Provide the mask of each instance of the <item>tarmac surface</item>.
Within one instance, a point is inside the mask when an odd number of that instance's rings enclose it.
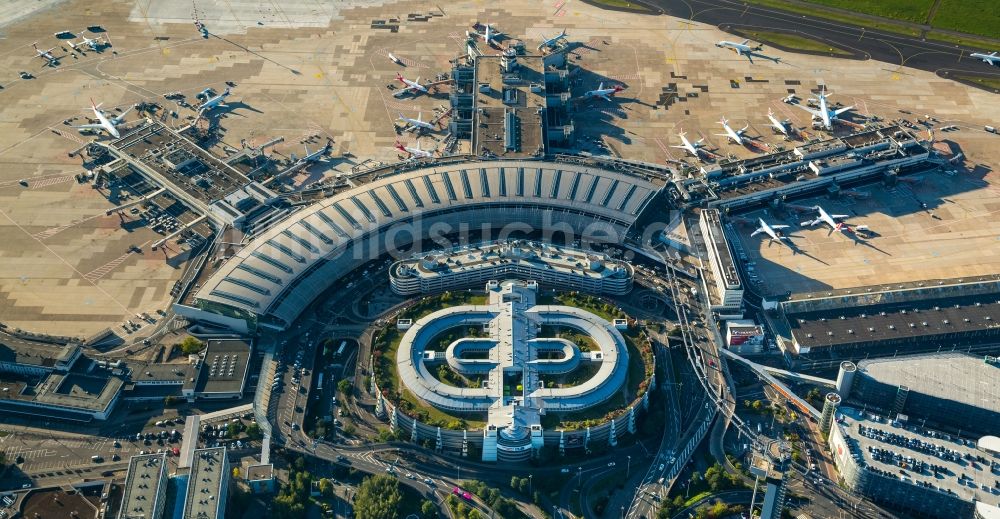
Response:
[[[388,87],[398,73],[423,82],[449,70],[449,61],[463,52],[465,32],[477,21],[496,23],[508,37],[524,39],[527,49],[565,28],[570,38],[574,96],[603,84],[627,87],[614,100],[580,103],[576,117],[578,149],[658,163],[695,162],[675,147],[679,130],[705,139],[707,149],[718,156],[750,157],[763,150],[794,145],[766,128],[768,107],[812,138],[823,136],[808,129],[809,114],[779,101],[793,91],[802,98],[824,85],[835,93],[833,100],[856,106],[857,113],[899,117],[900,111],[932,115],[963,129],[948,136],[969,162],[995,170],[994,137],[981,131],[984,124],[994,124],[996,96],[908,67],[926,56],[905,60],[905,67],[768,50],[783,61],[751,63],[713,44],[730,36],[702,20],[715,10],[676,18],[610,12],[575,0],[513,1],[498,5],[462,1],[439,5],[411,1],[390,3],[350,2],[328,7],[302,0],[230,9],[223,3],[176,4],[112,3],[97,11],[85,0],[59,2],[59,8],[39,11],[4,27],[0,50],[0,142],[0,248],[5,268],[0,271],[0,321],[12,327],[55,334],[86,336],[170,304],[170,289],[189,263],[184,247],[169,243],[166,253],[149,251],[148,244],[160,237],[131,214],[104,216],[112,204],[105,194],[73,179],[85,170],[79,158],[66,155],[90,140],[62,123],[82,124],[92,97],[106,109],[125,108],[141,101],[155,101],[180,115],[166,120],[172,126],[184,125],[194,113],[162,98],[164,93],[182,92],[191,100],[207,86],[220,91],[227,80],[236,84],[227,107],[210,116],[225,130],[213,153],[284,136],[285,141],[268,150],[276,160],[285,161],[331,139],[333,152],[291,179],[286,188],[299,187],[359,168],[398,161],[394,142],[434,149],[444,140],[445,131],[419,136],[397,130],[397,116],[430,116],[448,103],[446,86],[437,95],[396,98]],[[112,46],[101,51],[74,52],[53,33],[98,25]],[[752,145],[734,146],[718,136],[720,115],[747,129]],[[51,68],[33,54],[32,42],[44,50],[53,47],[60,64]],[[145,248],[144,254],[128,253],[130,244]],[[17,71],[29,71],[36,79],[19,79]],[[205,24],[207,38],[198,31],[195,21]],[[391,51],[404,65],[388,60]]]
[[[968,57],[969,52],[989,52],[997,49],[986,49],[966,47],[855,26],[839,22],[815,18],[731,0],[645,0],[646,3],[660,7],[666,14],[699,22],[719,26],[725,30],[726,26],[748,30],[752,28],[786,31],[793,30],[805,36],[829,41],[839,46],[864,52],[873,59],[892,65],[897,73],[904,67],[934,72],[953,71],[963,71],[978,74],[1000,76],[1000,69]]]

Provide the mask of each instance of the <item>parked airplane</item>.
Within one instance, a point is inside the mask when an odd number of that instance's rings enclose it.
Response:
[[[400,143],[397,140],[394,147],[399,150],[408,154],[409,154],[409,158],[426,158],[434,156],[430,151],[422,150],[419,145],[419,141],[415,147],[411,147],[405,146]]]
[[[786,136],[790,136],[789,122],[787,119],[783,120],[780,120],[775,117],[773,113],[773,110],[769,108],[767,115],[772,127],[777,132],[782,134]]]
[[[821,123],[822,127],[827,130],[831,130],[833,122],[836,121],[839,115],[853,109],[853,105],[834,110],[829,108],[827,99],[831,95],[824,87],[818,95],[814,96],[818,103],[818,108],[814,109],[804,105],[799,104],[795,105],[799,107],[813,115],[813,119]]]
[[[206,100],[199,108],[199,114],[203,113],[214,108],[225,104],[225,99],[231,94],[231,90],[227,87],[223,92],[217,95]]]
[[[743,135],[750,125],[745,126],[739,130],[734,130],[728,125],[728,121],[725,117],[721,117],[720,123],[726,132],[723,134],[714,134],[718,136],[728,137],[733,142],[740,145],[744,145],[744,139]]]
[[[69,42],[70,47],[76,50],[80,51],[82,46],[88,46],[91,50],[96,51],[100,50],[106,43],[100,35],[98,38],[92,39],[87,38],[85,34],[81,31],[81,36],[82,42],[79,43]]]
[[[565,28],[561,33],[551,38],[544,38],[541,44],[537,48],[540,52],[544,47],[554,48],[557,43],[561,40],[565,40],[567,36]]]
[[[466,31],[466,35],[469,37],[477,37],[483,39],[487,45],[499,45],[498,37],[503,36],[503,33],[494,30],[492,24],[485,24],[483,33],[474,28],[472,31]]]
[[[600,97],[607,101],[611,100],[609,96],[612,96],[625,89],[620,85],[616,85],[612,88],[605,89],[603,82],[600,84],[598,89],[586,92],[583,96],[584,99],[588,99],[596,97]]]
[[[97,123],[74,126],[72,128],[102,131],[106,132],[115,138],[120,138],[120,133],[116,127],[124,122],[125,115],[134,107],[129,108],[120,114],[109,119],[100,108],[101,105],[95,105],[93,99],[91,99],[94,116],[99,122]]]
[[[780,230],[790,227],[787,225],[769,225],[761,218],[758,219],[760,225],[750,236],[752,237],[761,233],[766,233],[769,237],[770,240],[774,241],[789,240],[789,237],[781,233]]]
[[[393,62],[399,65],[403,65],[402,61],[391,53],[388,53],[388,58]]]
[[[58,60],[51,52],[56,49],[54,47],[44,51],[37,48],[37,42],[32,44],[33,47],[36,52],[38,57],[47,61],[49,66],[53,66],[58,65]]]
[[[317,161],[331,149],[332,145],[332,141],[328,139],[328,140],[325,146],[318,150],[313,152],[309,152],[307,145],[304,145],[306,155],[299,159],[298,163],[303,164],[309,164]]]
[[[849,217],[849,215],[839,214],[828,214],[822,207],[817,205],[812,208],[817,211],[818,215],[814,220],[806,221],[802,222],[801,225],[813,226],[819,224],[823,224],[827,225],[831,228],[831,232],[852,231],[852,229],[847,223],[840,221]],[[863,230],[868,228],[863,225],[857,226],[853,230]]]
[[[422,121],[421,117],[422,113],[418,113],[418,118],[414,119],[405,117],[404,115],[400,113],[398,120],[402,120],[409,125],[403,131],[413,131],[422,129],[425,130],[433,131],[437,129],[435,125],[429,122]]]
[[[405,85],[405,87],[394,94],[394,97],[400,97],[407,93],[428,93],[428,89],[419,83],[420,79],[419,76],[416,81],[409,80],[405,78],[400,74],[397,73],[396,79]]]
[[[679,132],[678,136],[681,140],[683,144],[681,145],[671,145],[672,148],[684,149],[691,155],[697,159],[699,156],[699,150],[701,149],[704,138],[698,140],[692,143],[686,137],[686,132]]]
[[[752,55],[755,52],[762,50],[762,45],[752,46],[748,45],[750,40],[746,39],[741,43],[730,42],[724,40],[716,43],[716,46],[720,48],[727,48],[742,56],[746,56],[751,63],[753,62]]]
[[[988,54],[982,53],[971,53],[969,57],[980,59],[984,62],[990,65],[1000,65],[1000,55],[998,55],[998,52],[993,52]]]

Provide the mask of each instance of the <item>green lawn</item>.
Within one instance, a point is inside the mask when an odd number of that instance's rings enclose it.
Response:
[[[888,18],[924,24],[935,0],[805,0],[811,3],[838,8]]]
[[[623,8],[639,12],[652,12],[649,8],[644,5],[626,0],[583,0],[587,3],[591,3],[600,6]]]
[[[920,31],[901,24],[886,21],[877,23],[856,15],[831,12],[823,6],[817,5],[815,7],[789,3],[783,0],[748,0],[753,4],[779,9],[789,12],[811,16],[879,30],[887,32],[912,36],[919,36]]]
[[[941,0],[941,3],[931,23],[933,27],[952,30],[1000,39],[1000,4],[995,0]]]
[[[852,53],[836,47],[831,46],[823,42],[805,37],[797,34],[771,31],[753,31],[745,34],[755,40],[781,46],[793,50],[797,50],[811,52],[818,52],[840,56],[851,56]]]

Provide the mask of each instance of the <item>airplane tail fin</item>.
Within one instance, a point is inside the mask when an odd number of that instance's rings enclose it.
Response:
[[[567,29],[563,29],[560,34],[561,37],[565,37],[567,35],[566,30]],[[995,55],[996,53],[997,52],[992,53]]]

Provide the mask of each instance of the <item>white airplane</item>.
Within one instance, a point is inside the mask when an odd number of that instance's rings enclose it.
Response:
[[[787,225],[769,225],[761,218],[758,219],[760,226],[749,236],[753,237],[761,233],[766,233],[772,241],[789,240],[789,237],[781,233],[780,230],[790,227]]]
[[[727,137],[736,144],[743,145],[744,143],[744,139],[743,135],[747,130],[749,125],[745,126],[739,130],[733,130],[728,124],[729,121],[723,116],[720,122],[726,132],[723,134],[714,134],[717,136]]]
[[[81,125],[72,127],[78,129],[97,130],[106,132],[115,138],[120,138],[120,133],[116,127],[124,122],[125,115],[134,107],[129,108],[120,114],[109,119],[100,108],[101,105],[94,104],[93,98],[91,99],[94,116],[99,122],[97,123]]]
[[[79,43],[69,42],[70,47],[74,49],[79,51],[81,47],[85,45],[95,52],[99,50],[106,44],[102,36],[97,37],[99,38],[91,39],[87,38],[85,34],[81,30],[81,36],[82,42]]]
[[[203,113],[214,108],[225,104],[225,99],[231,94],[231,90],[227,87],[223,92],[217,95],[206,100],[199,108],[199,114]]]
[[[419,145],[419,141],[415,147],[409,147],[403,145],[397,141],[394,147],[399,150],[408,154],[409,154],[409,158],[427,158],[433,156],[430,151],[422,150]]]
[[[391,53],[388,53],[388,58],[393,62],[399,65],[403,65],[402,61]]]
[[[420,78],[418,77],[416,81],[409,80],[405,78],[400,74],[397,73],[396,79],[405,85],[405,87],[394,94],[394,97],[399,97],[407,93],[413,92],[414,93],[420,92],[421,93],[428,93],[428,89],[419,83]]]
[[[317,161],[325,154],[329,151],[332,145],[332,141],[328,140],[325,146],[318,150],[313,152],[309,152],[307,145],[304,145],[306,155],[301,158],[298,162],[303,164],[307,164],[312,163]]]
[[[789,120],[780,120],[775,117],[773,113],[773,110],[769,108],[768,113],[768,119],[770,120],[771,126],[777,132],[782,134],[786,136],[790,136],[789,124]]]
[[[404,131],[415,131],[421,129],[431,131],[433,131],[437,129],[435,125],[429,122],[422,121],[421,117],[422,113],[418,113],[418,118],[414,119],[405,117],[401,112],[397,120],[402,120],[408,124]]]
[[[998,55],[998,52],[993,52],[988,54],[982,53],[971,53],[970,57],[982,60],[984,62],[990,65],[1000,65],[1000,55]]]
[[[804,105],[798,104],[795,105],[812,114],[814,119],[820,122],[825,130],[832,130],[832,125],[839,115],[853,109],[853,105],[834,110],[829,108],[827,99],[831,94],[824,89],[820,93],[814,96],[818,103],[818,108],[814,109]]]
[[[748,45],[750,40],[747,39],[740,43],[731,42],[723,40],[715,44],[720,48],[727,48],[742,56],[746,56],[751,63],[753,62],[752,57],[753,52],[761,51],[762,47],[761,45],[753,46]]]
[[[480,32],[474,28],[472,31],[466,31],[466,35],[469,37],[477,37],[482,39],[488,45],[499,45],[498,37],[503,36],[504,33],[494,30],[492,24],[485,24],[485,32]]]
[[[565,28],[561,33],[551,38],[544,38],[541,44],[536,49],[540,51],[546,47],[553,48],[560,40],[564,40],[567,36]]]
[[[851,229],[849,225],[844,222],[840,221],[849,217],[849,215],[841,214],[836,214],[830,215],[820,206],[814,206],[813,209],[817,211],[818,215],[814,220],[805,221],[800,224],[803,225],[813,226],[819,224],[827,224],[831,229],[831,233],[834,231],[850,231]],[[868,226],[858,226],[857,229],[866,229]]]
[[[44,51],[37,48],[37,42],[32,44],[33,47],[36,52],[38,57],[47,61],[49,66],[54,66],[58,64],[58,60],[51,52],[56,49],[54,47]]]
[[[683,144],[681,145],[671,145],[672,148],[685,149],[692,157],[699,158],[699,150],[701,149],[704,138],[698,140],[692,143],[686,137],[686,132],[679,132],[678,136],[681,140]]]
[[[610,97],[625,89],[620,85],[616,85],[612,88],[605,89],[603,82],[600,84],[598,89],[589,91],[583,94],[583,98],[588,99],[596,97],[600,97],[607,101],[611,101]]]

